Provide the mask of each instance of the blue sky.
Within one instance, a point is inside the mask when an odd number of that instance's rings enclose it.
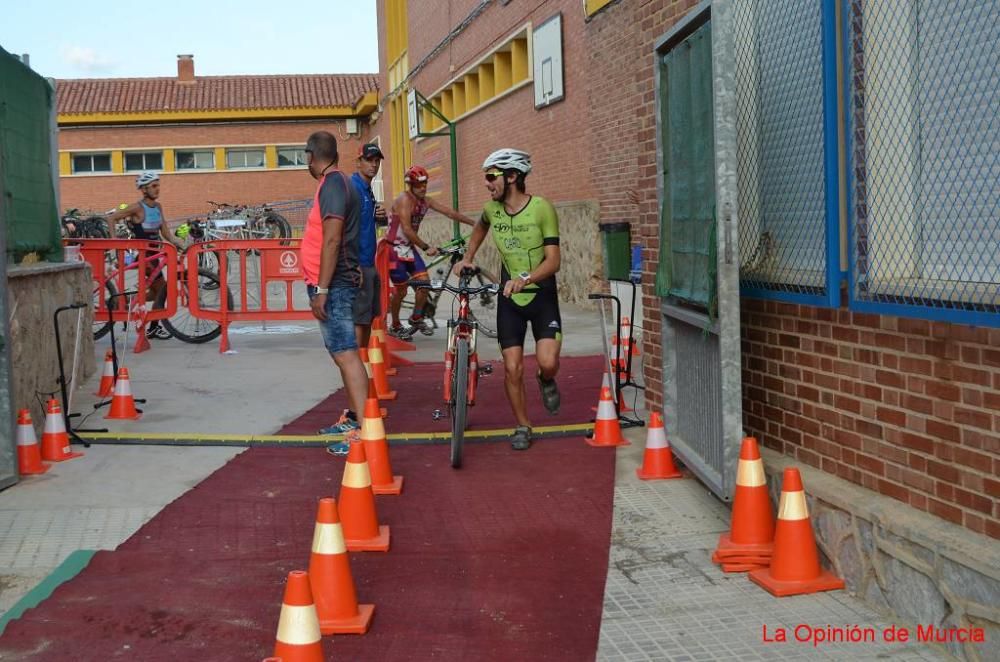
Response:
[[[176,76],[176,55],[194,53],[196,75],[332,73],[373,73],[378,71],[377,21],[374,0],[329,0],[322,2],[244,0],[240,2],[205,0],[171,0],[151,2],[112,0],[1,0],[0,5],[0,47],[14,54],[30,53],[30,66],[43,76],[58,78],[88,78]]]

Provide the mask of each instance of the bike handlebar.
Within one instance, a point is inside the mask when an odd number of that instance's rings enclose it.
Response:
[[[455,294],[463,294],[473,296],[486,292],[493,294],[499,294],[499,284],[491,283],[477,287],[460,286],[458,287],[453,286],[444,281],[413,280],[408,283],[415,288],[434,290],[446,290]]]

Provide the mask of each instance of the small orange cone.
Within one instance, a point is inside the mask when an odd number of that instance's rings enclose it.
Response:
[[[766,559],[772,555],[774,532],[774,515],[766,483],[766,477],[756,438],[746,436],[743,440],[737,467],[730,531],[720,536],[713,560],[726,561],[731,557],[756,557]]]
[[[369,629],[375,605],[367,604],[358,605],[355,584],[351,574],[346,545],[335,499],[322,497],[319,502],[309,567],[309,576],[321,633],[325,635],[334,634],[363,634]]]
[[[274,652],[274,656],[286,662],[324,662],[324,657],[321,642],[321,631],[310,585],[309,573],[299,570],[289,572],[279,619]]]
[[[388,526],[378,524],[374,494],[364,448],[364,442],[357,440],[351,442],[345,466],[339,497],[339,512],[348,550],[353,551],[388,551],[390,543],[390,530]]]
[[[377,396],[379,400],[395,400],[397,396],[396,391],[391,391],[388,382],[383,357],[382,348],[376,339],[370,346],[368,350]]]
[[[109,349],[106,353],[103,372],[98,390],[95,395],[103,398],[113,395],[114,386],[115,382],[113,352]]]
[[[610,388],[604,387],[601,392],[595,423],[593,436],[587,438],[586,440],[589,445],[598,447],[627,445],[631,444],[622,435]]]
[[[140,419],[141,415],[136,408],[134,398],[130,386],[128,369],[122,366],[119,370],[118,376],[109,412],[104,417],[105,419],[128,420],[135,420]]]
[[[367,399],[374,399],[378,400],[377,392],[372,375],[371,365],[367,356],[367,350],[365,350],[364,363],[365,368],[368,378],[368,390]],[[379,411],[381,418],[387,418],[388,414],[387,409],[380,406]]]
[[[58,402],[54,399],[49,399],[42,439],[41,455],[43,460],[50,462],[64,461],[83,456],[83,452],[71,452],[69,438],[66,430],[61,408]]]
[[[613,339],[613,345],[622,344],[622,355],[627,358],[630,344],[632,348],[632,357],[639,357],[641,353],[638,343],[630,341],[631,329],[631,320],[627,317],[623,317],[620,327],[619,335]]]
[[[379,413],[378,400],[369,397],[366,402],[360,436],[364,444],[365,453],[369,467],[373,492],[377,495],[397,495],[401,493],[403,481],[402,475],[393,475],[389,456],[389,452],[384,425]]]
[[[636,470],[636,474],[640,479],[645,480],[679,478],[683,476],[675,467],[672,454],[666,436],[662,419],[659,413],[652,412],[650,418],[645,452],[642,466]]]
[[[822,569],[807,506],[807,502],[799,470],[793,467],[784,469],[782,489],[774,539],[774,550],[769,567],[751,571],[749,576],[752,581],[778,597],[841,589],[845,587],[844,581],[830,572]]]
[[[17,429],[16,434],[18,463],[20,475],[33,475],[42,474],[48,471],[50,467],[42,463],[40,450],[30,414],[29,409],[22,409],[18,411]]]
[[[618,411],[621,413],[628,413],[634,411],[633,409],[628,406],[624,400],[623,391],[618,391]],[[602,388],[608,388],[613,390],[611,381],[606,367],[602,379]],[[598,408],[595,406],[590,409],[596,412]]]

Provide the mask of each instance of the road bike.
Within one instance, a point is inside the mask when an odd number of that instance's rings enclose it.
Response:
[[[159,279],[173,276],[178,279],[176,311],[173,316],[162,320],[163,326],[174,336],[183,342],[199,344],[211,341],[221,335],[221,325],[218,321],[201,319],[191,315],[189,308],[191,293],[187,277],[186,265],[183,256],[179,256],[177,268],[172,275],[166,267],[168,254],[161,249],[161,242],[151,241],[146,247],[138,250],[136,259],[130,259],[132,249],[120,249],[112,252],[122,252],[124,256],[121,261],[116,259],[108,264],[115,264],[105,274],[103,282],[95,281],[93,296],[95,311],[100,310],[102,303],[106,306],[109,315],[105,318],[95,313],[93,332],[95,340],[101,338],[109,332],[113,323],[111,317],[114,310],[130,310],[136,299],[135,295],[119,295],[120,288],[134,290],[142,284],[148,288]],[[198,301],[200,309],[219,310],[221,301],[219,277],[215,271],[199,267],[196,283]],[[167,308],[168,288],[162,287],[153,301],[153,310]],[[226,295],[229,309],[234,308],[233,294],[227,285]],[[125,267],[115,266],[123,262]]]
[[[473,283],[484,289],[477,297],[469,301],[468,315],[479,323],[479,331],[491,338],[497,338],[496,321],[496,295],[490,293],[486,286],[497,283],[497,279],[486,270],[479,268],[472,278]],[[446,282],[452,275],[454,266],[460,262],[465,255],[467,244],[466,238],[460,237],[439,247],[439,254],[427,263],[426,269],[429,274],[433,269],[439,281]],[[438,328],[436,315],[444,288],[430,290],[423,309],[423,315],[427,325],[419,330],[425,335],[433,335],[434,329]],[[404,305],[413,306],[413,299],[404,299]]]
[[[245,239],[286,239],[292,237],[292,229],[286,218],[272,209],[269,205],[236,205],[211,201],[206,201],[216,208],[206,216],[210,228],[215,221],[225,221],[242,220],[244,224],[240,228],[242,236],[229,236],[216,238]],[[229,228],[235,227],[229,224]]]
[[[462,269],[457,288],[444,281],[415,281],[411,283],[414,287],[440,293],[443,289],[455,294],[458,304],[457,315],[447,323],[448,334],[445,357],[444,380],[444,400],[449,409],[451,421],[451,438],[450,459],[452,468],[461,468],[462,462],[464,436],[468,419],[468,408],[474,405],[479,373],[479,364],[477,350],[478,333],[483,325],[471,315],[470,302],[480,295],[486,293],[496,298],[500,287],[494,282],[471,287],[470,282],[480,277],[480,269]]]
[[[106,220],[103,215],[83,212],[75,207],[67,210],[60,218],[61,224],[61,233],[63,238],[110,238]]]

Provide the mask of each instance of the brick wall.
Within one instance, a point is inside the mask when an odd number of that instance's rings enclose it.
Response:
[[[742,307],[744,418],[747,433],[759,435],[764,444],[798,460],[978,532],[1000,539],[1000,329],[988,329],[756,300],[744,299]]]
[[[261,122],[123,127],[64,127],[59,130],[59,150],[129,149],[153,148],[285,145],[303,145],[309,134],[318,130],[328,130],[337,137],[342,169],[353,173],[358,148],[370,135],[367,124],[361,121],[361,136],[347,135],[342,119],[329,121]],[[211,211],[208,200],[238,204],[249,204],[312,197],[316,183],[303,168],[273,170],[188,172],[166,173],[162,175],[162,203],[168,219]],[[110,209],[122,202],[132,202],[139,198],[134,183],[136,173],[60,177],[60,203],[63,209],[74,207],[102,211]]]

